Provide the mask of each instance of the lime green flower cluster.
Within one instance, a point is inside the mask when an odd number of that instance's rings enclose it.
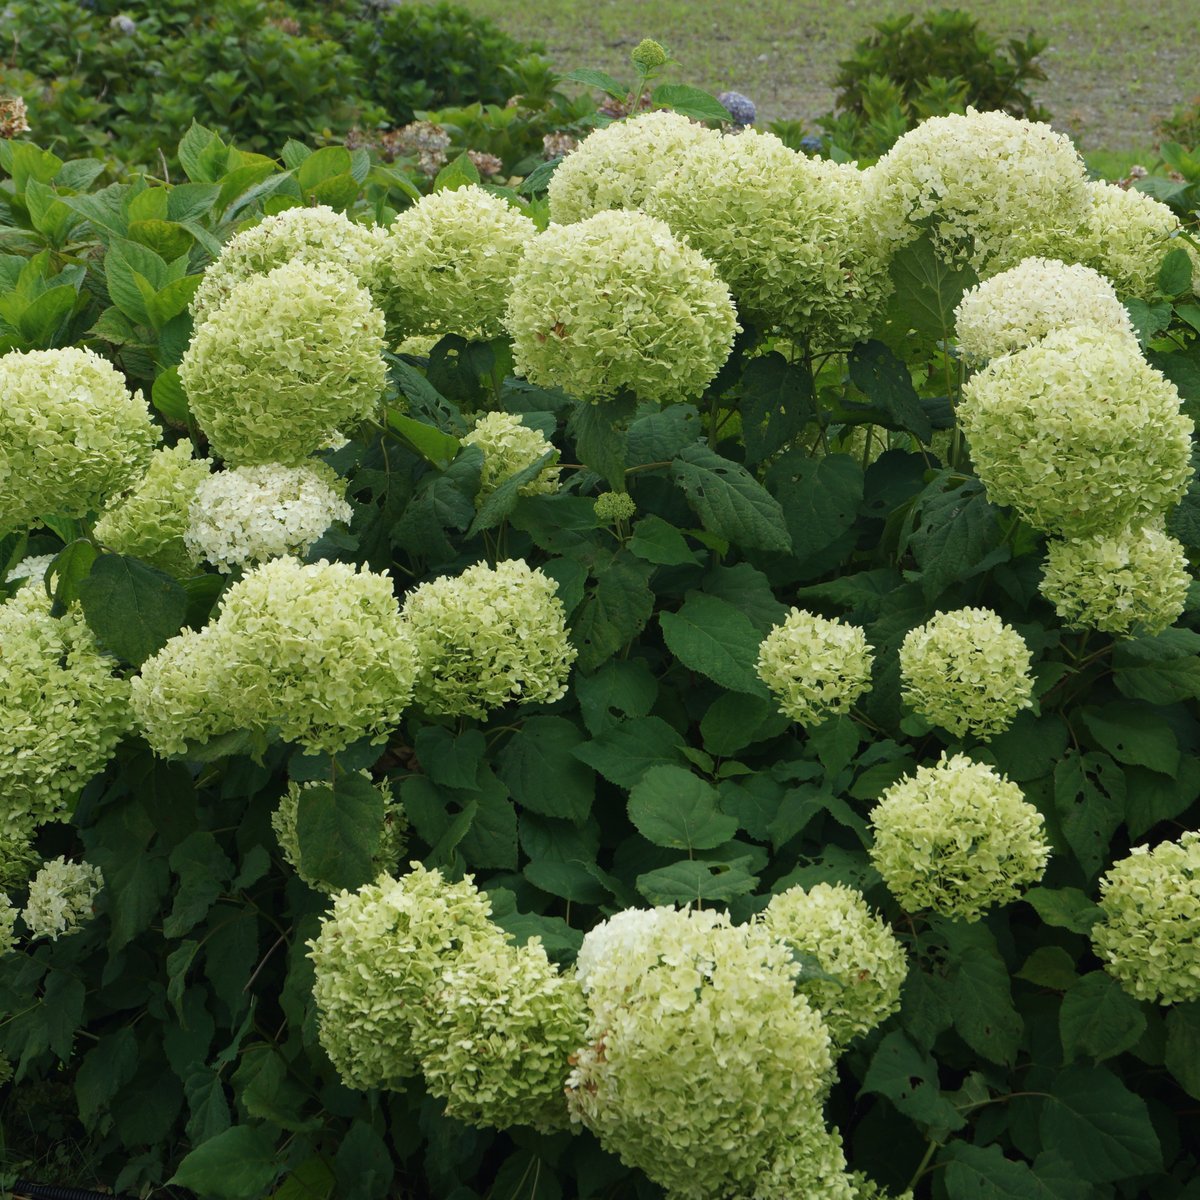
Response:
[[[986,764],[973,762],[963,754],[942,758],[935,766],[922,768],[888,788],[870,816],[876,838],[870,853],[872,862],[897,900],[909,913],[928,908],[948,917],[974,922],[990,907],[1017,899],[1023,889],[1041,878],[1050,854],[1041,813],[1024,799],[1021,789]]]
[[[388,229],[380,269],[390,330],[398,337],[456,334],[471,340],[488,340],[499,336],[514,272],[525,248],[538,233],[534,222],[506,201],[474,185],[460,188],[435,191],[401,213]]]
[[[15,922],[17,915],[17,911],[7,894],[0,893],[0,959],[12,952],[16,946],[15,933]],[[8,1064],[6,1059],[0,1057],[0,1083],[6,1082],[9,1076],[5,1076],[4,1069]]]
[[[860,892],[846,886],[818,883],[808,890],[798,886],[774,896],[760,919],[771,934],[799,953],[816,959],[822,971],[833,979],[801,978],[796,987],[822,1015],[835,1046],[843,1046],[882,1023],[900,1007],[900,992],[908,971],[907,955],[887,924],[872,912]]]
[[[635,65],[644,71],[650,71],[669,62],[668,54],[662,45],[652,39],[644,38],[631,53],[631,59]]]
[[[335,430],[359,422],[374,413],[385,384],[384,319],[367,292],[344,268],[310,264],[300,258],[236,284],[220,308],[198,327],[178,369],[194,416],[207,434],[214,452],[231,465],[297,464],[328,443]]]
[[[1134,997],[1166,1005],[1200,999],[1200,833],[1188,831],[1177,841],[1165,841],[1153,849],[1137,845],[1100,880],[1100,906],[1105,917],[1093,927],[1091,937],[1097,956],[1103,960],[1107,971]]]
[[[1131,320],[1109,280],[1088,266],[1067,264],[1057,260],[1032,257],[966,291],[955,312],[959,351],[966,361],[977,364],[1028,347],[1055,330],[1078,325],[1092,326],[1134,340]]]
[[[0,724],[0,836],[25,836],[43,822],[64,819],[80,790],[107,762],[120,739],[130,727],[129,683],[113,675],[114,661],[102,653],[77,606],[58,619],[52,617],[42,581],[32,580],[0,607],[0,694],[4,697],[5,719]]]
[[[293,261],[307,267],[337,264],[351,274],[361,286],[373,292],[386,231],[380,228],[358,224],[327,206],[295,207],[265,218],[234,236],[224,247],[219,258],[206,270],[190,307],[197,328],[212,316],[230,296],[239,283]]]
[[[290,782],[271,817],[272,827],[285,860],[306,884],[317,891],[332,895],[339,891],[335,886],[305,871],[299,847],[297,821],[301,796],[304,791],[325,785],[322,781]],[[375,873],[394,874],[398,869],[408,844],[408,819],[403,807],[393,796],[389,782],[384,780],[375,785],[384,797],[384,814],[379,843],[372,862]],[[364,770],[359,773],[369,780],[369,772]]]
[[[251,570],[225,593],[218,618],[198,632],[185,630],[143,665],[141,675],[132,681],[132,703],[137,722],[152,749],[160,756],[184,755],[189,742],[203,742],[236,729],[300,744],[306,751],[335,753],[365,736],[380,741],[397,725],[410,700],[417,664],[413,641],[401,617],[389,577],[339,563],[304,564],[283,557]]]
[[[27,352],[11,351],[0,358],[0,532],[27,527],[42,515],[81,517],[99,510],[109,498],[131,487],[144,471],[160,437],[141,392],[130,394],[121,375],[106,361],[88,349],[68,348]]]
[[[924,718],[959,738],[969,733],[986,740],[1006,729],[1020,711],[1032,705],[1031,655],[1023,637],[988,609],[965,608],[938,614],[906,635],[899,652],[903,700]]]
[[[781,713],[804,725],[818,724],[829,716],[849,712],[858,699],[870,687],[873,654],[862,629],[835,619],[827,619],[793,607],[783,622],[773,627],[761,644],[757,664],[757,674],[776,697]]]
[[[443,576],[419,586],[406,595],[403,609],[420,662],[414,698],[429,713],[484,718],[490,710],[508,703],[551,703],[565,695],[568,674],[578,652],[568,640],[563,605],[557,595],[557,582],[521,560],[506,560],[493,568],[478,563],[457,576]]]
[[[191,441],[183,440],[173,447],[156,450],[143,477],[124,494],[111,500],[95,524],[95,537],[115,552],[136,557],[169,574],[182,578],[194,573],[200,559],[185,542],[190,505],[198,487],[207,479],[212,465],[209,459],[194,459]]]
[[[484,454],[480,489],[475,501],[479,505],[505,481],[534,464],[549,451],[555,455],[536,477],[519,487],[519,495],[526,496],[555,493],[559,487],[559,470],[552,465],[558,459],[558,453],[540,430],[527,427],[518,415],[504,412],[491,412],[477,418],[473,429],[461,439],[462,445],[476,445]]]
[[[636,503],[628,493],[604,492],[595,499],[594,510],[597,521],[603,524],[614,524],[632,519],[637,511]]]
[[[659,179],[693,155],[703,153],[721,140],[720,134],[679,114],[667,111],[656,111],[638,115],[593,131],[555,170],[548,187],[551,220],[560,225],[576,223],[606,210],[633,210],[641,207]]]
[[[26,832],[0,832],[0,894],[24,887],[36,871],[40,858],[32,843],[30,834]]]
[[[1071,628],[1096,628],[1117,637],[1158,634],[1175,622],[1184,610],[1191,577],[1184,546],[1161,530],[1149,526],[1126,529],[1114,535],[1102,533],[1078,540],[1052,540],[1047,547],[1047,558],[1039,590],[1055,607],[1060,618]]]
[[[1190,477],[1192,421],[1181,412],[1176,387],[1143,359],[1136,344],[1124,334],[1088,326],[1057,330],[1022,351],[996,359],[967,382],[957,416],[968,437],[977,472],[993,502],[1010,505],[1035,528],[1078,538],[1158,516],[1183,495]]]
[[[883,241],[898,247],[916,239],[927,220],[940,253],[946,260],[967,259],[980,273],[995,273],[1063,242],[1083,223],[1088,207],[1086,166],[1070,139],[1044,124],[1018,119],[1000,111],[980,112],[968,108],[967,113],[929,118],[903,136],[866,174],[866,218]]]
[[[92,914],[95,899],[104,883],[100,869],[88,863],[72,863],[63,856],[44,863],[30,884],[27,904],[20,915],[32,938],[46,937],[52,940],[78,931]]]
[[[729,289],[702,254],[676,239],[666,225],[640,213],[611,211],[597,214],[575,225],[553,226],[530,243],[514,277],[506,320],[518,372],[538,386],[560,387],[580,399],[598,402],[626,389],[641,400],[666,403],[691,399],[701,394],[728,357],[739,326]]]
[[[806,157],[788,148],[774,135],[749,129],[735,137],[714,137],[697,145],[658,180],[645,201],[646,212],[665,221],[673,231],[711,261],[732,292],[742,318],[820,347],[845,348],[868,335],[890,289],[886,260],[864,217],[864,175],[853,165]]]

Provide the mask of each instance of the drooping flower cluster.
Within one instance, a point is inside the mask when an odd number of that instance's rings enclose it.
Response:
[[[1200,999],[1200,833],[1188,831],[1177,841],[1164,841],[1152,850],[1146,845],[1137,846],[1105,874],[1100,883],[1100,904],[1104,919],[1093,927],[1091,935],[1096,954],[1104,961],[1106,970],[1134,997],[1166,1005]]]
[[[109,363],[88,349],[67,348],[51,350],[11,351],[0,358],[0,532],[24,528],[43,515],[82,517],[101,508],[106,500],[132,486],[145,469],[159,437],[141,392],[130,394],[121,375]]]
[[[485,717],[489,710],[510,703],[552,703],[565,693],[568,674],[578,652],[567,638],[565,615],[555,581],[522,560],[506,560],[492,568],[483,563],[467,568],[460,576],[443,576],[417,587],[406,596],[403,610],[420,663],[414,698],[428,713]]]
[[[558,225],[573,224],[608,210],[631,210],[640,208],[659,177],[720,139],[717,133],[675,112],[655,111],[634,116],[594,131],[556,168],[548,187],[551,219]]]
[[[214,452],[231,465],[298,464],[326,444],[335,430],[355,424],[374,412],[385,384],[385,365],[382,359],[384,320],[365,289],[343,268],[293,260],[262,275],[255,275],[234,286],[225,302],[197,329],[178,369],[192,412],[208,436]]]
[[[782,623],[773,627],[760,646],[756,672],[776,698],[781,713],[805,725],[817,724],[830,716],[848,712],[870,685],[873,653],[861,628],[793,608]]]
[[[775,135],[748,130],[741,135],[702,142],[662,176],[646,198],[645,208],[708,258],[731,289],[740,314],[754,324],[827,347],[844,348],[867,336],[890,289],[886,261],[863,218],[864,176],[855,166],[807,157],[788,148]]]
[[[899,652],[903,700],[925,719],[959,737],[969,733],[985,740],[1006,729],[1018,713],[1031,705],[1033,682],[1030,672],[1030,652],[1023,638],[990,610],[966,608],[938,614],[906,635]]]
[[[1191,578],[1184,546],[1161,530],[1148,526],[1123,530],[1113,535],[1102,533],[1078,540],[1051,540],[1047,546],[1047,558],[1039,590],[1055,607],[1058,614],[1069,627],[1098,629],[1117,637],[1157,634],[1173,624],[1184,611]]]
[[[626,389],[641,400],[669,403],[699,396],[729,356],[738,324],[730,292],[705,257],[673,236],[666,224],[636,212],[602,212],[577,224],[552,227],[531,242],[514,275],[506,320],[518,372],[538,386],[560,387],[580,399],[598,402]]]
[[[1086,324],[1131,338],[1135,337],[1129,316],[1110,282],[1102,275],[1088,267],[1037,257],[1023,260],[1018,265],[987,280],[965,293],[955,312],[959,350],[965,360],[977,364],[1026,347],[1058,329]]]
[[[549,451],[554,455],[536,477],[521,485],[518,491],[523,496],[555,493],[559,486],[559,470],[553,464],[558,458],[557,450],[541,431],[525,425],[518,415],[504,412],[491,412],[477,418],[473,429],[461,439],[462,445],[476,445],[484,454],[480,488],[476,501],[479,505],[503,483],[536,463]]]
[[[153,750],[161,756],[185,754],[188,742],[201,742],[237,730],[298,743],[307,751],[335,753],[363,737],[382,739],[398,722],[411,697],[417,664],[413,641],[401,617],[389,577],[324,560],[308,565],[284,557],[254,568],[224,594],[218,618],[198,632],[185,630],[145,663],[132,685],[132,703],[137,722]]]
[[[846,886],[818,883],[808,890],[797,886],[773,897],[761,918],[768,931],[799,953],[816,959],[822,971],[834,980],[801,976],[796,987],[822,1015],[834,1044],[842,1046],[879,1025],[900,1007],[900,992],[908,970],[907,956],[888,925],[872,912],[860,893]]]
[[[1000,111],[980,112],[968,108],[967,113],[929,118],[903,136],[865,175],[867,219],[886,242],[899,247],[918,237],[927,219],[938,251],[947,259],[964,258],[981,272],[994,273],[1062,243],[1083,221],[1088,205],[1085,165],[1070,139],[1047,125],[1019,119]]]
[[[967,382],[957,416],[969,439],[974,463],[992,501],[1011,506],[1035,528],[1076,538],[1158,516],[1182,496],[1191,473],[1192,421],[1181,412],[1177,388],[1143,360],[1136,344],[1126,336],[1090,326],[1059,329],[1024,350],[995,359]]]
[[[193,444],[185,439],[175,446],[155,451],[144,476],[128,492],[110,502],[95,524],[95,537],[113,551],[138,558],[174,576],[184,577],[192,573],[200,559],[185,542],[190,504],[197,490],[208,477],[211,466],[210,460],[193,458]]]
[[[387,293],[386,306],[390,327],[400,338],[420,334],[455,334],[475,341],[499,337],[514,272],[527,244],[537,235],[534,222],[506,201],[476,186],[434,191],[400,214],[388,229],[380,272]]]
[[[184,540],[191,555],[206,560],[222,572],[287,555],[304,556],[335,521],[349,521],[353,511],[343,497],[344,482],[327,465],[313,460],[293,467],[271,464],[234,468],[205,477],[193,493]]]
[[[44,864],[30,884],[27,904],[20,915],[32,938],[46,937],[52,940],[78,931],[91,916],[95,898],[104,884],[100,869],[86,862],[76,863],[60,857]]]
[[[916,772],[888,788],[870,816],[876,839],[870,851],[872,862],[897,900],[909,913],[928,908],[945,916],[971,922],[979,919],[988,908],[1015,900],[1024,888],[1042,877],[1050,852],[1041,813],[1023,798],[1022,790],[988,765],[957,755],[943,758],[933,767],[918,766]]]
[[[230,239],[217,260],[206,270],[190,307],[196,327],[210,318],[230,296],[237,285],[249,278],[262,275],[291,261],[305,266],[340,265],[363,287],[374,293],[385,229],[355,223],[327,206],[294,207],[264,219]]]
[[[333,895],[338,889],[324,880],[306,871],[299,844],[297,823],[302,792],[324,785],[321,781],[290,782],[271,817],[271,825],[285,860],[306,884],[318,891]],[[376,784],[384,799],[384,813],[378,846],[372,861],[375,874],[392,874],[397,871],[408,845],[408,820],[403,807],[393,796],[388,782],[384,780]],[[369,781],[370,774],[364,770],[359,773]]]

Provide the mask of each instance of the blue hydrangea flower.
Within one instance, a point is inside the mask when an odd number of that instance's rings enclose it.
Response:
[[[741,93],[734,91],[725,91],[717,94],[717,100],[729,111],[734,125],[740,127],[745,127],[753,125],[756,119],[756,107],[753,101]]]

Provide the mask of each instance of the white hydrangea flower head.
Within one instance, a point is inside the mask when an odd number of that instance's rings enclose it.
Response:
[[[1129,855],[1112,866],[1100,881],[1100,906],[1105,916],[1091,931],[1092,945],[1108,971],[1132,997],[1165,1005],[1200,999],[1200,832],[1188,831],[1177,841],[1164,841],[1152,850],[1147,845],[1134,846]]]
[[[600,973],[608,990],[614,987],[613,972],[620,971],[627,973],[623,987],[632,985],[647,965],[637,959],[638,949],[651,945],[649,934],[661,919],[674,920],[679,916],[675,908],[664,906],[647,910],[628,909],[618,912],[597,925],[585,935],[577,955],[575,966],[577,980],[587,995],[593,991],[593,976]]]
[[[818,724],[831,715],[847,713],[870,686],[873,655],[862,628],[834,619],[827,619],[793,607],[783,622],[774,626],[761,644],[756,669],[759,677],[775,696],[780,712],[797,722],[807,725]]]
[[[16,945],[14,928],[17,915],[17,910],[7,894],[0,893],[0,959],[14,950]],[[4,1067],[7,1063],[6,1059],[0,1058],[0,1084],[6,1081],[4,1074]]]
[[[191,304],[191,312],[197,328],[225,302],[239,283],[292,261],[307,266],[338,265],[350,273],[362,287],[374,292],[386,231],[378,227],[359,224],[327,206],[295,207],[265,218],[234,235],[224,247],[218,259],[206,270]]]
[[[580,399],[599,402],[627,389],[640,400],[666,403],[698,397],[728,358],[739,325],[728,287],[701,253],[675,238],[666,224],[638,212],[601,212],[577,224],[550,227],[529,244],[515,274],[506,319],[517,371],[535,385],[561,388]]]
[[[322,922],[317,937],[308,943],[315,970],[313,994],[317,1005],[319,1040],[346,1086],[359,1089],[384,1088],[403,1090],[405,1080],[419,1072],[419,1059],[413,1047],[414,1032],[436,1015],[432,999],[441,980],[443,968],[468,945],[482,940],[494,952],[501,952],[508,944],[490,920],[490,900],[476,889],[470,876],[455,884],[413,862],[409,873],[396,880],[385,875],[354,893],[342,890]]]
[[[872,912],[860,892],[846,886],[819,883],[807,890],[798,886],[774,896],[760,919],[771,934],[802,954],[814,957],[824,972],[835,980],[800,978],[797,987],[822,1015],[835,1046],[843,1046],[882,1023],[900,1007],[900,993],[909,968],[905,951],[886,922]]]
[[[45,863],[31,882],[26,906],[20,915],[32,938],[46,937],[52,940],[79,930],[92,915],[94,901],[104,882],[99,868],[85,862],[73,863],[62,856]]]
[[[1021,710],[1032,706],[1031,654],[1023,638],[992,610],[970,607],[936,614],[930,621],[909,631],[900,647],[899,656],[903,700],[925,719],[959,737],[969,734],[987,740],[1006,729]]]
[[[271,817],[272,828],[285,860],[306,884],[315,890],[332,895],[340,890],[304,870],[297,832],[297,821],[302,792],[325,785],[324,781],[292,781],[288,786]],[[384,814],[379,844],[372,861],[375,875],[396,873],[408,845],[408,820],[402,805],[394,798],[388,780],[382,780],[374,785],[384,796]],[[358,773],[370,781],[370,772],[363,770]]]
[[[1117,637],[1158,634],[1175,623],[1183,613],[1192,576],[1184,546],[1160,529],[1147,526],[1125,529],[1116,534],[1100,533],[1079,540],[1051,540],[1047,545],[1047,557],[1039,590],[1054,606],[1060,618],[1071,628],[1094,628]]]
[[[749,1200],[847,1200],[867,1200],[856,1184],[855,1177],[847,1173],[843,1144],[838,1130],[826,1128],[822,1112],[816,1111],[798,1115],[798,1120],[787,1142],[781,1145],[773,1161],[755,1179]],[[697,1200],[707,1200],[712,1194],[697,1188],[691,1195]]]
[[[130,487],[141,476],[160,437],[141,392],[129,393],[123,378],[108,361],[88,349],[69,348],[23,352],[13,350],[0,356],[0,532],[24,528],[43,514],[78,518],[99,510],[108,498]]]
[[[1171,249],[1183,249],[1192,261],[1194,288],[1200,286],[1200,252],[1186,240],[1176,236],[1181,228],[1180,218],[1166,205],[1137,189],[1127,189],[1102,181],[1088,184],[1088,207],[1081,233],[1065,242],[1064,254],[1094,269],[1111,280],[1119,295],[1150,300],[1158,295],[1158,275],[1164,258]]]
[[[875,836],[870,858],[894,896],[909,913],[928,908],[947,917],[973,922],[995,905],[1009,903],[1042,877],[1050,852],[1041,813],[1025,799],[1020,788],[986,764],[974,762],[962,754],[943,758],[933,767],[917,767],[916,772],[888,788],[870,816]]]
[[[608,957],[589,973],[589,1024],[567,1085],[571,1117],[594,1132],[604,1147],[683,1200],[749,1195],[790,1147],[798,1130],[819,1119],[833,1064],[828,1031],[819,1015],[795,989],[794,961],[786,946],[759,925],[733,927],[725,913],[664,913],[640,926],[644,935],[627,962]]]
[[[443,576],[418,586],[406,595],[403,612],[417,650],[419,670],[414,698],[428,713],[484,718],[490,710],[508,703],[551,703],[565,695],[570,668],[578,653],[567,637],[565,614],[554,580],[521,560],[506,560],[492,568],[480,562],[457,576]]]
[[[413,1041],[429,1093],[446,1101],[446,1114],[471,1125],[501,1129],[523,1124],[547,1133],[569,1127],[564,1088],[571,1069],[570,1059],[584,1040],[586,1021],[583,995],[577,982],[560,974],[536,937],[520,948],[491,939],[465,940],[459,952],[444,960],[440,974],[426,991],[429,1019],[414,1028]]]
[[[42,582],[32,580],[0,607],[0,694],[4,699],[5,719],[0,724],[0,836],[24,836],[43,822],[64,819],[81,789],[108,761],[118,742],[130,727],[129,683],[114,675],[115,661],[101,652],[77,605],[60,618],[53,618]]]
[[[1176,386],[1143,359],[1136,344],[1124,335],[1090,326],[1057,330],[1023,350],[995,359],[967,382],[957,416],[968,440],[978,476],[993,503],[1010,506],[1035,529],[1078,538],[1158,516],[1182,497],[1191,476],[1192,420],[1183,414]]]
[[[305,556],[334,522],[348,522],[353,511],[344,497],[344,482],[323,462],[309,461],[296,466],[269,464],[233,468],[206,476],[195,490],[187,514],[188,521],[184,537],[189,552],[198,560],[205,560],[224,573],[283,556]]]
[[[26,556],[7,573],[6,582],[24,581],[22,590],[31,585],[44,591],[44,585],[46,572],[56,556],[55,554]]]
[[[558,452],[540,430],[527,427],[518,415],[504,412],[490,412],[478,417],[472,430],[461,439],[462,444],[478,446],[484,455],[480,489],[475,501],[479,505],[505,481],[536,463],[546,452],[553,452],[554,456],[535,478],[522,485],[518,490],[519,495],[526,496],[556,493],[559,487],[559,469],[553,465],[558,460]]]
[[[253,568],[223,594],[219,617],[198,633],[186,629],[143,665],[141,675],[132,681],[132,704],[138,723],[156,755],[186,755],[188,741],[202,742],[235,730],[282,738],[310,752],[336,753],[366,736],[380,742],[396,726],[410,701],[418,663],[413,643],[394,596],[390,577],[323,560],[309,565],[284,557]]]
[[[693,155],[703,155],[722,140],[719,133],[672,111],[657,111],[640,114],[593,131],[557,166],[548,186],[551,220],[558,225],[577,223],[605,210],[631,210],[640,208],[659,179]]]
[[[533,221],[508,202],[476,185],[430,193],[397,217],[388,230],[381,269],[387,293],[386,308],[390,325],[397,337],[456,334],[470,340],[487,340],[500,336],[512,279],[524,250],[538,233]]]
[[[1058,260],[1032,257],[966,291],[955,312],[959,351],[965,361],[978,364],[1027,347],[1053,331],[1071,326],[1090,325],[1134,340],[1135,336],[1130,318],[1108,278],[1081,264],[1069,265]]]
[[[666,222],[675,234],[708,258],[732,291],[740,316],[752,323],[822,347],[847,347],[867,336],[891,288],[883,249],[864,219],[864,175],[852,164],[841,164],[796,153],[772,134],[748,130],[736,137],[719,137],[703,142],[662,176],[645,202],[646,211]]]
[[[1000,111],[979,112],[969,108],[966,113],[929,118],[903,136],[866,174],[866,216],[880,238],[897,248],[918,237],[927,218],[938,250],[947,260],[965,257],[979,272],[996,273],[1065,240],[1084,220],[1088,205],[1085,163],[1069,138],[1046,125],[1017,118]]]
[[[232,466],[272,463],[299,464],[327,443],[334,431],[357,423],[374,413],[385,385],[384,318],[365,289],[344,269],[295,260],[237,284],[223,304],[197,329],[178,369],[193,414],[207,435],[214,452]]]
[[[185,542],[189,507],[196,491],[208,477],[212,465],[209,459],[194,459],[192,442],[185,439],[173,447],[156,449],[143,477],[127,492],[111,500],[95,524],[95,537],[117,553],[136,557],[169,574],[182,578],[194,573],[200,559]]]

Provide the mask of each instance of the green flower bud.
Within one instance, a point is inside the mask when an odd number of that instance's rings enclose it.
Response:
[[[623,520],[630,520],[636,514],[636,504],[627,493],[605,492],[595,499],[594,509],[597,520],[602,523],[613,524]]]
[[[643,73],[648,73],[655,68],[664,65],[669,59],[667,52],[661,44],[649,38],[642,40],[636,48],[631,52],[631,58],[635,66]]]

